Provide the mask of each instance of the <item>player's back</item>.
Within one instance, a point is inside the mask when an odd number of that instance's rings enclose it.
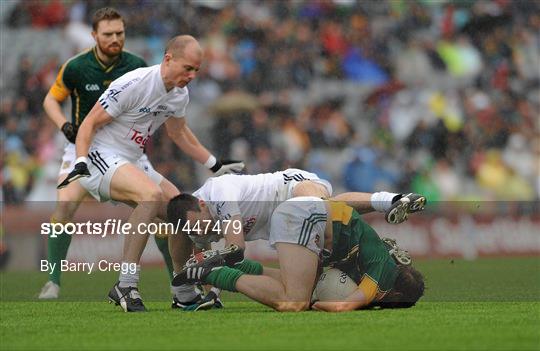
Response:
[[[219,220],[227,220],[238,214],[242,219],[245,240],[268,239],[270,219],[275,208],[282,202],[283,186],[283,172],[276,172],[253,175],[225,175],[208,179],[203,186],[196,191],[193,195],[207,202],[212,215]]]
[[[340,262],[337,266],[342,270],[346,272],[357,282],[366,274],[370,276],[373,280],[377,282],[380,289],[386,291],[392,287],[397,273],[397,266],[393,258],[389,253],[387,245],[383,242],[375,230],[362,219],[360,214],[344,203],[340,202],[331,202],[332,214],[331,212],[333,235],[333,251],[327,263]]]

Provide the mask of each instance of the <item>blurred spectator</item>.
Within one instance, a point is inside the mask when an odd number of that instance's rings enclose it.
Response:
[[[453,200],[458,199],[462,192],[462,190],[460,178],[460,174],[456,170],[455,165],[453,168],[446,159],[439,159],[436,163],[432,171],[431,176],[436,187],[440,192],[441,198],[444,199]]]
[[[510,174],[509,170],[502,162],[500,153],[496,150],[491,149],[487,151],[480,164],[477,171],[476,176],[479,184],[486,189],[494,193],[495,193],[505,187],[509,180]]]
[[[420,40],[416,38],[411,38],[406,42],[406,46],[400,55],[396,59],[396,74],[399,80],[413,86],[419,86],[423,84],[427,84],[434,74],[434,70],[430,61],[429,53],[424,49],[421,46]]]
[[[538,199],[540,190],[539,152],[540,74],[540,3],[536,1],[464,1],[455,2],[413,1],[225,1],[155,2],[143,0],[126,0],[118,4],[128,23],[128,35],[144,38],[142,51],[154,61],[159,60],[164,40],[175,33],[190,33],[200,38],[205,47],[206,60],[197,79],[191,85],[190,123],[200,123],[199,129],[207,130],[213,141],[212,149],[222,157],[240,157],[246,160],[249,172],[265,172],[291,166],[316,169],[327,174],[336,186],[359,191],[397,188],[424,193],[431,201],[467,199],[476,196],[492,199]],[[5,83],[0,111],[2,132],[5,137],[2,153],[3,190],[6,201],[23,201],[40,166],[51,160],[50,129],[42,116],[41,101],[58,67],[57,52],[45,54],[45,48],[37,54],[29,49],[21,52],[16,66],[8,68],[18,78]],[[67,46],[88,34],[88,14],[111,3],[106,0],[63,2],[58,0],[16,2],[10,9],[4,24],[21,30],[59,28],[66,23]],[[184,189],[193,190],[203,178],[175,147],[158,133],[147,150],[157,169]],[[325,160],[322,155],[341,156]],[[353,150],[349,159],[345,150]]]
[[[26,96],[26,87],[31,76],[33,67],[31,59],[27,56],[23,56],[20,60],[17,73],[18,80],[17,81],[17,85],[15,89],[17,96]]]
[[[441,196],[441,192],[439,188],[431,176],[431,171],[428,165],[428,167],[414,175],[411,185],[411,190],[414,192],[423,194],[427,198],[429,199],[430,203],[436,206],[439,201],[444,200],[448,200]]]
[[[72,5],[69,14],[69,21],[65,28],[65,34],[72,48],[69,49],[75,53],[94,46],[95,42],[91,34],[93,28],[88,24],[86,22],[86,18],[88,14],[87,3],[79,0]]]
[[[475,78],[482,68],[482,64],[480,55],[477,49],[472,46],[469,40],[466,36],[460,35],[456,41],[441,41],[438,47],[438,52],[449,72],[456,77],[466,77],[471,79],[471,80]]]
[[[510,136],[509,141],[506,147],[503,151],[502,158],[505,164],[515,171],[520,176],[530,182],[530,184],[534,184],[535,172],[537,174],[540,160],[534,155],[532,146],[526,138],[521,134],[515,133]],[[534,167],[535,163],[537,167]]]
[[[520,78],[526,81],[534,81],[538,82],[540,78],[540,59],[540,43],[531,31],[527,29],[520,29],[517,35],[517,41],[513,51],[513,55],[518,73],[519,73]]]
[[[380,155],[377,155],[376,151],[367,147],[360,147],[354,151],[353,159],[346,165],[343,171],[343,176],[345,185],[350,191],[367,192],[373,192],[385,189],[395,189],[395,185],[398,178],[396,175],[383,168],[379,167],[379,163],[378,159]]]

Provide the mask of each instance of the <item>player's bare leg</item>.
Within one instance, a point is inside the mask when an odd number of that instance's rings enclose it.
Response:
[[[110,301],[120,305],[127,312],[146,311],[138,290],[138,285],[140,268],[139,261],[148,240],[148,232],[139,232],[140,223],[150,223],[157,217],[160,207],[160,202],[165,200],[161,188],[156,184],[141,170],[131,163],[126,163],[118,168],[112,177],[110,185],[110,196],[112,200],[124,202],[131,205],[136,204],[127,222],[131,224],[132,233],[124,236],[124,246],[122,258],[122,267],[127,268],[121,270],[119,280],[108,293]],[[136,269],[126,269],[134,265]]]
[[[303,311],[309,308],[312,290],[315,282],[318,268],[318,256],[311,250],[294,243],[276,242],[276,246],[280,263],[280,270],[273,270],[272,274],[277,271],[281,274],[276,277],[262,275],[264,268],[259,263],[245,259],[240,265],[233,264],[234,268],[230,266],[232,262],[226,263],[232,256],[236,256],[236,251],[226,252],[232,249],[216,250],[210,255],[197,262],[195,258],[184,270],[173,279],[173,284],[178,285],[195,282],[200,282],[230,291],[240,292],[253,299],[269,306],[279,311]]]
[[[328,190],[325,186],[319,183],[310,180],[306,180],[297,184],[294,188],[292,192],[292,197],[309,196],[315,196],[321,198],[327,198],[331,195]]]
[[[317,255],[309,249],[299,245],[288,243],[277,243],[276,245],[280,266],[281,279],[276,279],[266,276],[243,275],[236,281],[236,289],[252,299],[267,305],[279,311],[300,311],[307,310],[309,307],[312,289],[314,285],[317,271],[318,259]]]
[[[59,269],[60,265],[60,261],[65,259],[71,242],[71,235],[63,233],[55,238],[48,237],[48,256],[47,258],[49,263],[56,263],[55,268],[49,277],[49,281],[43,287],[39,295],[39,299],[53,299],[58,298],[60,289],[60,282],[61,272]],[[87,192],[77,181],[70,185],[70,186],[57,191],[57,200],[54,212],[51,217],[51,222],[56,223],[67,223],[72,221],[75,213],[83,199],[87,196]],[[58,177],[58,185],[67,177],[67,174]]]
[[[173,261],[174,271],[179,272],[191,254],[192,246],[188,238],[185,238],[188,240],[183,240],[184,235],[177,235],[183,233],[169,233],[168,245],[170,254]],[[181,192],[170,182],[166,178],[159,184],[166,202],[161,203],[158,213],[159,217],[165,220],[167,219],[166,212],[167,202]]]
[[[263,270],[262,274],[264,275],[278,280],[281,279],[281,273],[280,269],[263,266]]]
[[[372,193],[352,192],[345,193],[339,194],[331,198],[331,200],[346,202],[348,206],[352,207],[361,214],[375,211],[371,203],[371,199]]]
[[[183,233],[176,233],[169,236],[169,249],[173,262],[175,275],[183,270],[181,269],[193,251],[193,244],[187,235],[183,235]],[[171,292],[173,295],[173,299],[172,308],[183,308],[193,304],[200,300],[200,291],[196,289],[194,284],[182,284],[184,285],[175,286],[171,285]]]
[[[55,209],[51,217],[58,222],[68,222],[72,220],[76,211],[80,205],[81,201],[89,194],[79,183],[75,182],[68,187],[58,190],[57,191],[57,201]],[[58,178],[58,184],[62,182],[67,176],[67,174]]]
[[[327,188],[323,185],[314,181],[307,180],[301,182],[295,186],[292,193],[293,197],[306,196],[314,196],[337,201],[341,201],[352,207],[361,214],[377,211],[385,213],[385,217],[388,222],[393,224],[397,224],[407,220],[408,214],[423,210],[426,203],[426,198],[421,195],[412,193],[406,194],[401,194],[385,192],[368,193],[356,192],[349,192],[330,197]]]
[[[158,214],[161,205],[160,202],[164,200],[161,188],[157,185],[141,170],[132,164],[126,163],[117,169],[112,178],[110,186],[110,195],[113,200],[136,204],[132,213],[128,218],[128,222],[135,234],[125,235],[124,249],[122,258],[123,262],[137,263],[138,264],[148,238],[148,233],[141,233],[137,232],[140,223],[150,223]]]
[[[180,272],[183,266],[186,262],[193,251],[193,245],[190,239],[183,233],[168,233],[168,248],[173,264],[174,272]],[[173,295],[173,300],[172,307],[175,308],[191,305],[202,298],[199,292],[192,283],[187,285],[175,287],[171,285],[171,291]],[[166,210],[168,201],[179,194],[180,192],[170,181],[164,178],[160,184],[163,196],[166,201],[162,202],[158,211],[158,216],[165,220],[167,219]]]
[[[175,272],[180,272],[183,266],[189,257],[193,250],[192,242],[186,235],[182,235],[182,233],[175,233],[169,237],[169,249],[171,256],[173,259],[173,264]]]
[[[395,224],[401,223],[408,219],[408,214],[424,210],[427,200],[423,195],[413,193],[403,194],[384,192],[368,193],[351,192],[340,194],[331,199],[345,202],[356,210],[361,214],[374,211],[383,212],[388,223]]]
[[[349,192],[330,197],[331,196],[325,186],[314,181],[306,180],[296,185],[292,193],[293,197],[310,196],[314,196],[325,199],[329,198],[332,200],[346,202],[350,206],[354,208],[361,213],[366,213],[375,211],[375,210],[371,203],[371,193],[353,192]]]
[[[167,205],[169,200],[180,194],[179,189],[167,179],[163,178],[159,185],[163,195],[164,201],[160,202],[160,206],[158,212],[158,217],[164,219],[162,220],[167,220]]]
[[[306,180],[296,185],[292,193],[293,197],[308,196],[314,196],[322,198],[329,198],[332,200],[345,202],[360,213],[366,213],[376,211],[371,202],[373,193],[351,192],[344,193],[331,197],[326,187],[323,185],[314,181]],[[399,194],[387,193],[390,194],[388,202],[391,203],[392,198]]]
[[[165,178],[163,178],[159,185],[163,194],[164,201],[159,203],[158,217],[155,222],[160,222],[167,223],[166,209],[168,201],[174,197],[180,194],[178,188]],[[163,250],[166,250],[170,257],[171,263],[170,272],[172,280],[173,271],[175,270],[174,266],[174,262],[183,257],[178,258],[178,253],[176,256],[176,260],[172,253],[170,241],[173,240],[174,233],[171,231],[166,233],[161,233],[166,241],[157,241],[161,239],[156,237],[156,243],[158,247],[165,257]],[[190,254],[186,254],[184,258],[186,260],[189,255]]]

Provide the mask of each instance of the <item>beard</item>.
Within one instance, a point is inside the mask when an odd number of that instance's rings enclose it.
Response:
[[[97,44],[99,50],[106,56],[110,58],[118,57],[121,53],[123,48],[123,42],[119,42],[113,43],[107,45],[103,45],[102,43],[98,41]]]

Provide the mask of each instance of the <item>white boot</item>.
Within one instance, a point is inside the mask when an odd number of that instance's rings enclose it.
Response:
[[[39,295],[39,299],[57,299],[59,296],[60,286],[51,281],[48,281],[43,287]]]

